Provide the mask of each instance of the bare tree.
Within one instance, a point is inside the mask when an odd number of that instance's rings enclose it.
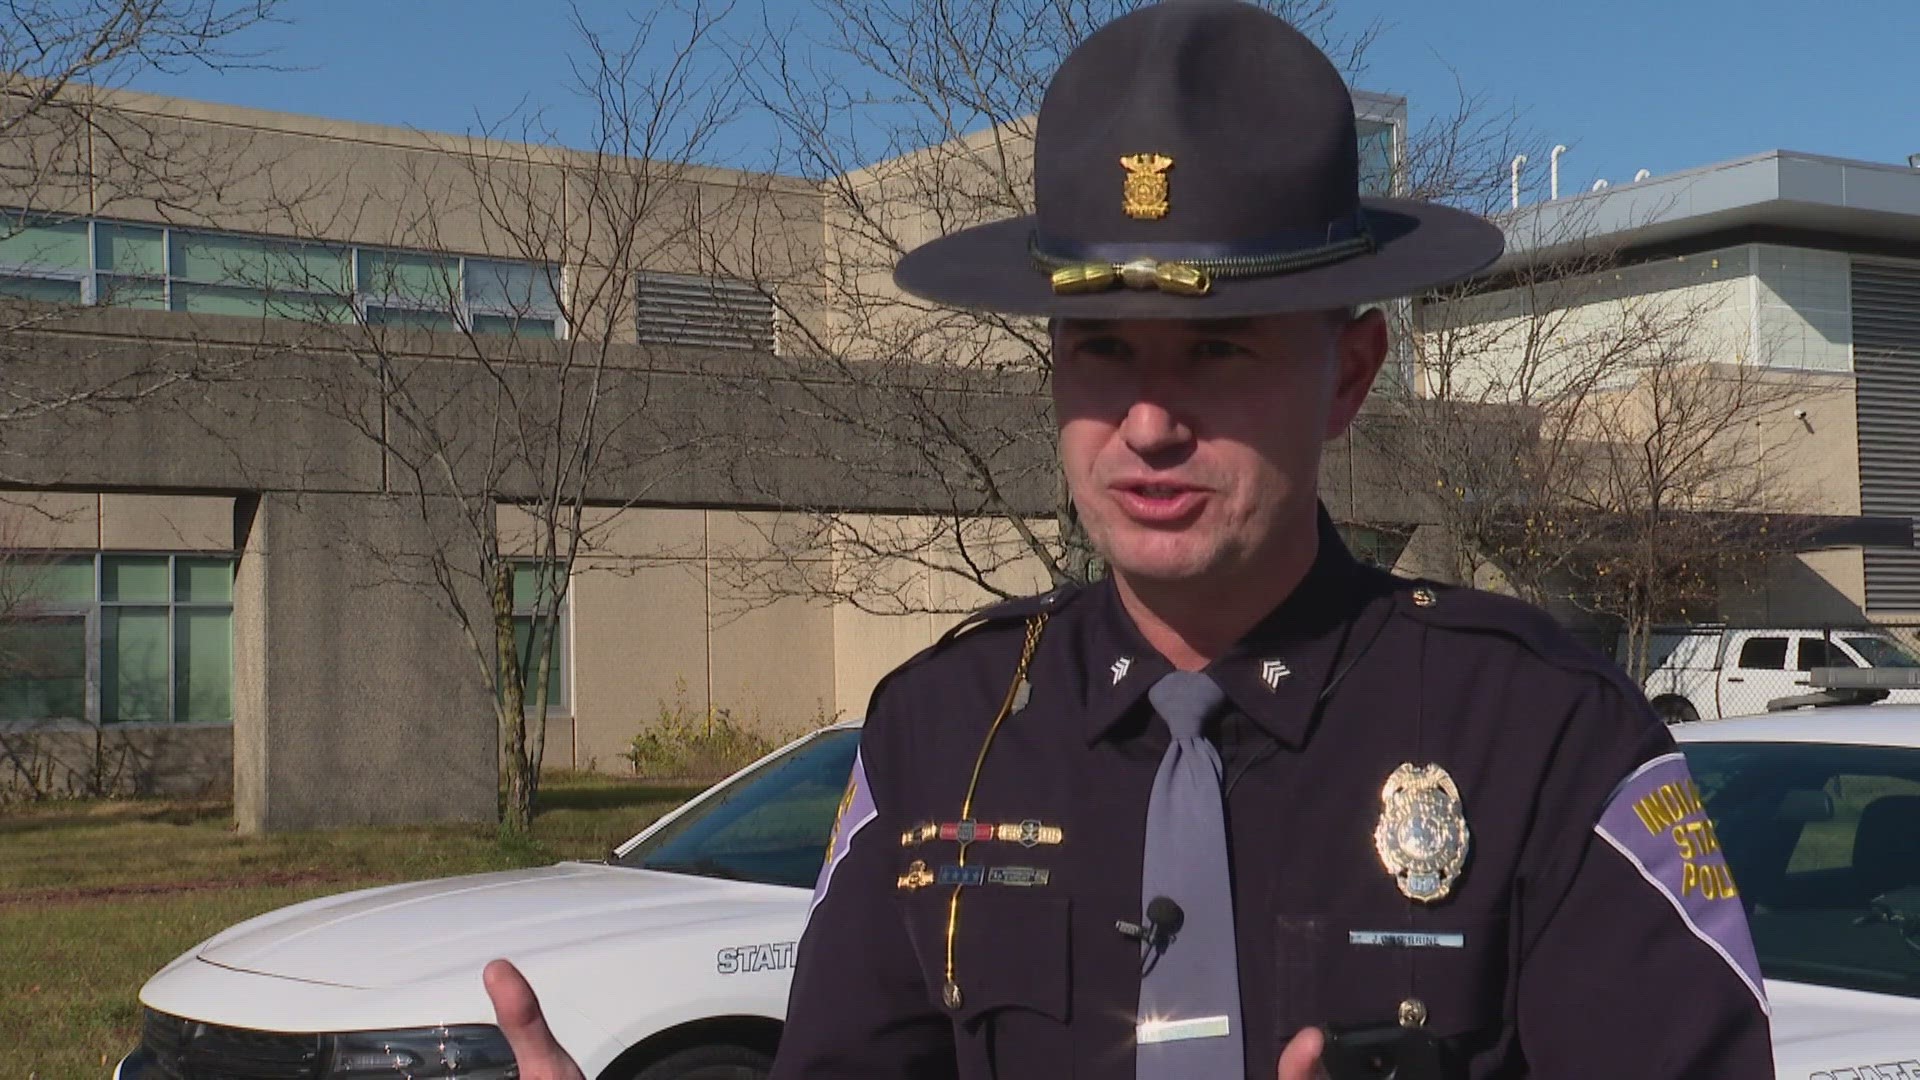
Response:
[[[835,553],[825,570],[801,576],[773,562],[740,565],[742,592],[777,596],[795,588],[880,613],[968,610],[979,596],[1027,593],[1038,582],[1086,581],[1100,572],[1053,462],[1046,329],[1038,320],[950,310],[903,295],[890,282],[898,256],[934,236],[1031,211],[1030,161],[1035,117],[1048,81],[1065,55],[1094,29],[1139,5],[1138,0],[1025,0],[993,4],[957,4],[931,0],[818,0],[804,26],[767,26],[764,58],[746,75],[750,93],[782,133],[774,167],[818,182],[825,204],[825,243],[808,252],[752,247],[738,257],[712,257],[715,277],[748,280],[779,305],[784,371],[757,391],[780,399],[785,420],[751,449],[756,460],[800,458],[859,473],[870,492],[863,506],[803,505],[788,491],[762,491],[812,521],[787,553],[814,566],[823,545]],[[1319,40],[1348,71],[1359,71],[1375,29],[1337,35],[1333,0],[1272,0],[1267,5]],[[942,589],[912,585],[915,575],[960,586]]]
[[[1805,396],[1804,386],[1770,367],[1772,343],[1754,339],[1730,275],[1712,258],[1632,265],[1593,223],[1591,203],[1524,220],[1551,222],[1549,234],[1521,238],[1553,257],[1522,257],[1495,279],[1441,291],[1414,308],[1401,339],[1411,351],[1415,380],[1380,395],[1356,436],[1392,466],[1380,477],[1440,529],[1455,580],[1500,584],[1543,606],[1568,604],[1621,625],[1634,655],[1643,655],[1647,631],[1658,620],[1703,617],[1734,578],[1750,575],[1791,540],[1802,494],[1782,487],[1776,465],[1787,444],[1765,435],[1771,423]]]
[[[535,113],[444,143],[401,182],[318,220],[300,204],[286,206],[286,231],[317,243],[327,236],[364,235],[367,220],[393,220],[390,256],[363,248],[355,284],[346,288],[338,274],[283,267],[277,277],[288,294],[274,315],[304,319],[312,344],[348,358],[347,374],[296,388],[316,408],[349,425],[384,455],[386,494],[414,524],[401,540],[365,552],[390,570],[383,588],[409,586],[426,596],[457,625],[496,711],[505,791],[504,826],[524,832],[537,808],[556,640],[576,559],[593,550],[616,513],[697,465],[693,454],[706,437],[693,418],[655,403],[661,373],[684,374],[688,357],[631,342],[634,297],[663,252],[699,250],[693,235],[710,216],[730,213],[723,174],[702,165],[738,105],[731,84],[709,58],[723,11],[695,1],[634,16],[619,40],[591,33],[576,11],[575,24],[588,46],[576,68],[580,92],[597,112],[589,148],[567,149]],[[458,256],[482,237],[495,261]]]

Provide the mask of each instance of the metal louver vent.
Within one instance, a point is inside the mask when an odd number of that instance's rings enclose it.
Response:
[[[1920,264],[1880,263],[1855,258],[1852,271],[1852,312],[1862,514],[1920,517]],[[1871,611],[1920,611],[1920,552],[1866,548],[1864,558],[1867,607]]]
[[[642,342],[775,352],[775,310],[772,300],[749,282],[662,273],[640,274],[637,292],[637,338]]]

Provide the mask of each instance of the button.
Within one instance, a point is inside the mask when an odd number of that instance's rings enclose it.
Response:
[[[1416,998],[1408,998],[1399,1003],[1397,1013],[1399,1025],[1406,1028],[1415,1029],[1423,1027],[1427,1020],[1428,1012],[1424,1003]]]
[[[942,997],[944,1005],[950,1010],[957,1010],[962,1007],[964,1000],[960,987],[952,980],[947,980],[943,988]]]
[[[1433,590],[1429,588],[1422,587],[1414,590],[1411,595],[1413,603],[1418,607],[1429,608],[1437,605],[1437,596]]]

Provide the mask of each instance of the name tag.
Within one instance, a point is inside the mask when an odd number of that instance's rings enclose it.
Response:
[[[1349,943],[1353,945],[1411,948],[1464,948],[1464,934],[1456,932],[1424,932],[1373,930],[1355,930],[1349,932]]]
[[[1226,1036],[1230,1034],[1229,1016],[1224,1015],[1177,1020],[1165,1020],[1143,1021],[1136,1026],[1136,1044],[1143,1045]]]

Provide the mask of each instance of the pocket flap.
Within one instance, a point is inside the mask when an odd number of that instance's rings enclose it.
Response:
[[[1065,1023],[1070,999],[1070,901],[1064,897],[982,888],[964,890],[960,897],[954,935],[954,980],[960,988],[961,1004],[956,1010],[943,1001],[946,978],[946,929],[950,892],[930,890],[900,900],[933,1004],[966,1023],[999,1009],[1025,1009]]]

